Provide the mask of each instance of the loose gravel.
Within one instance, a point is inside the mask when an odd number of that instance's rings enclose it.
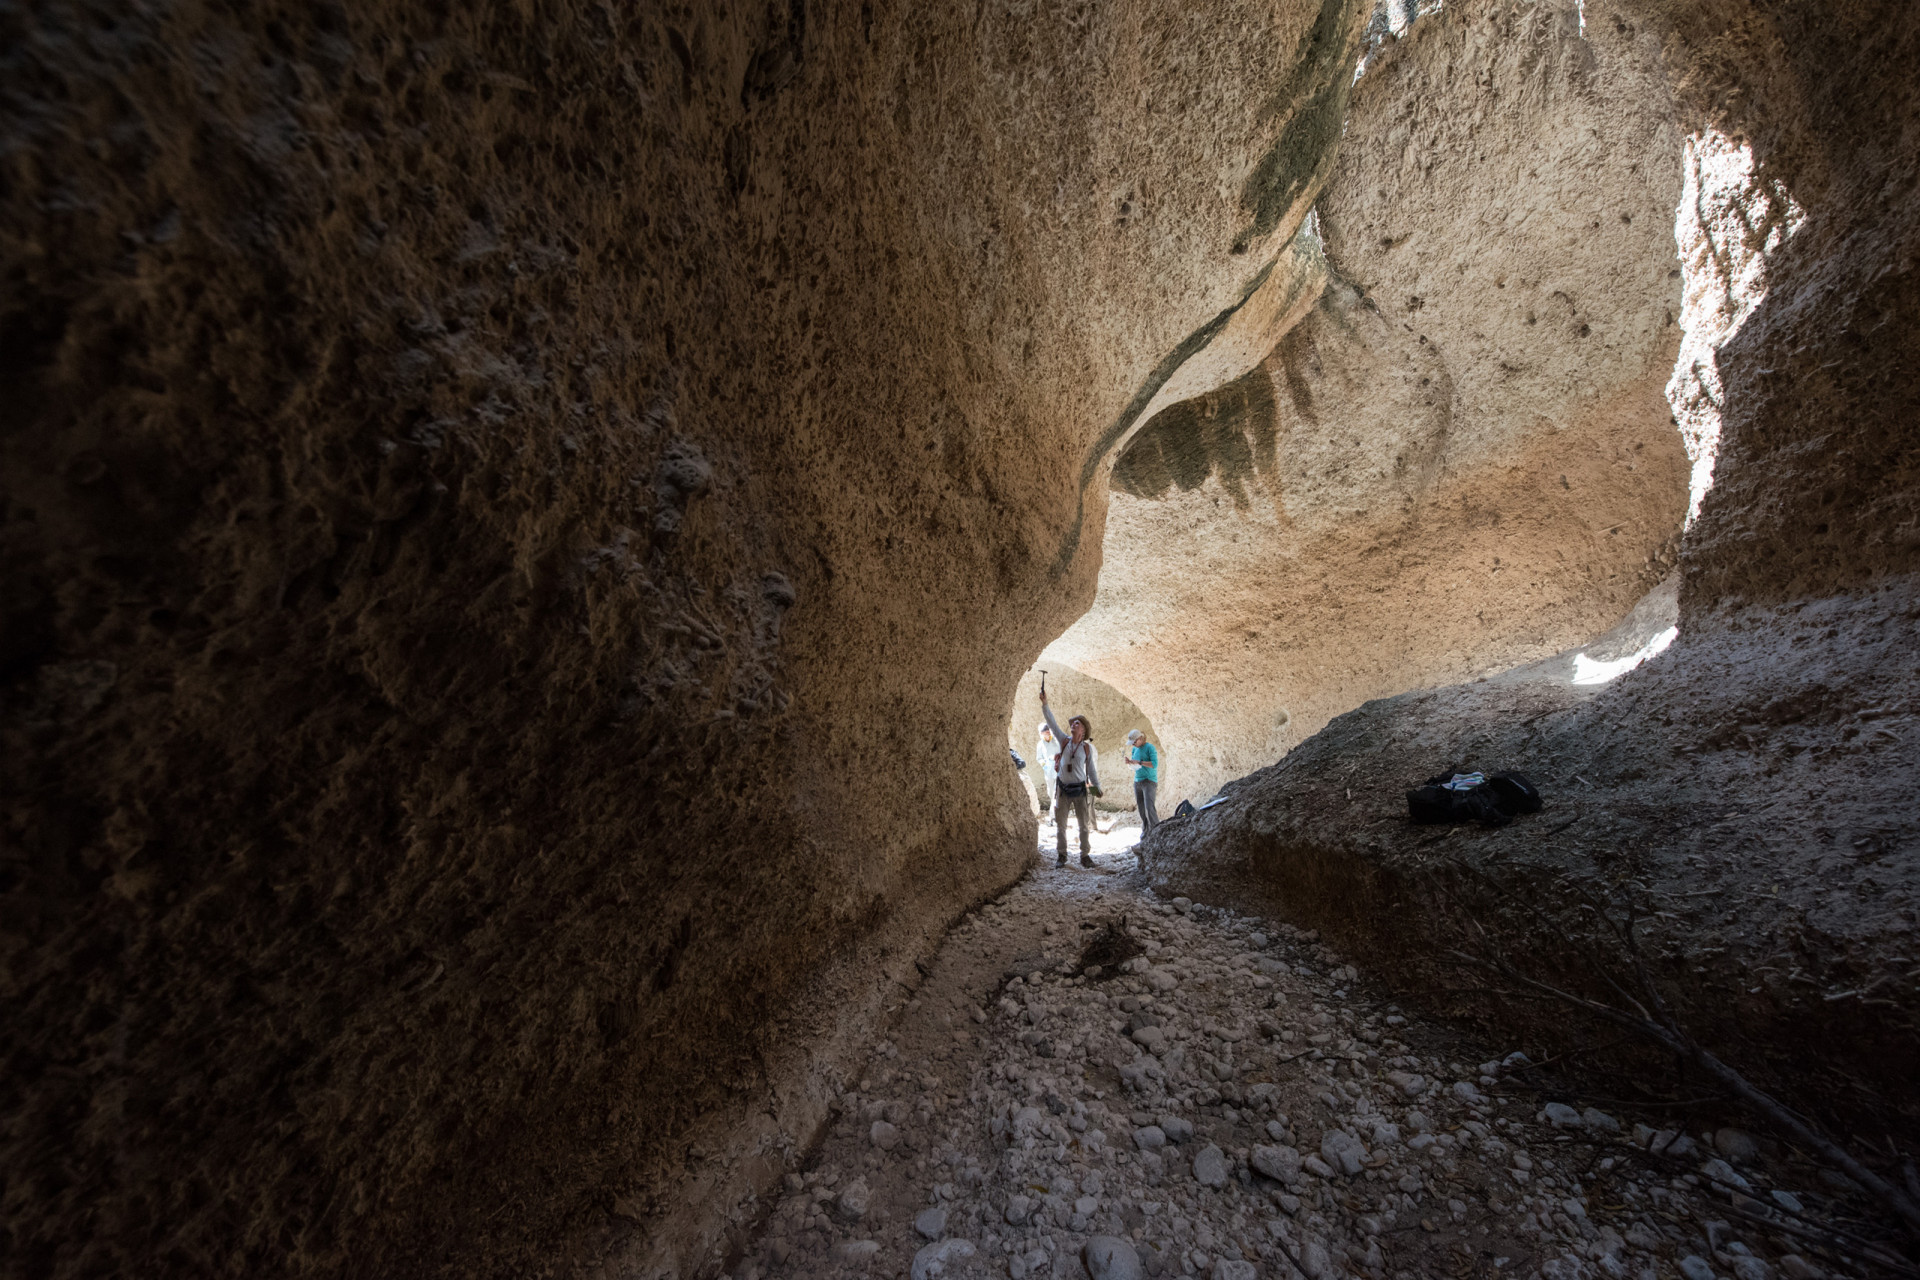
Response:
[[[738,1280],[867,1276],[1098,1280],[1170,1277],[1420,1280],[1430,1276],[1795,1278],[1822,1274],[1781,1235],[1741,1215],[1776,1221],[1789,1203],[1761,1189],[1757,1147],[1745,1134],[1677,1135],[1543,1097],[1514,1078],[1532,1067],[1519,1052],[1474,1052],[1454,1029],[1426,1023],[1362,986],[1362,974],[1313,935],[1280,922],[1154,898],[1134,873],[1125,829],[1100,838],[1096,870],[1054,870],[1049,849],[1033,875],[956,927],[892,1030],[839,1095],[837,1118],[805,1173],[793,1173],[733,1271]],[[1082,950],[1103,928],[1129,938],[1140,954],[1106,969],[1081,969]]]

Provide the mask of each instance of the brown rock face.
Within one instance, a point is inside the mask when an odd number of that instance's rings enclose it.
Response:
[[[1913,1057],[1912,638],[1920,601],[1912,415],[1920,399],[1919,13],[1891,0],[1753,6],[1744,0],[1467,0],[1419,22],[1354,80],[1368,12],[1360,0],[719,6],[33,4],[0,6],[0,1156],[4,1270],[27,1276],[714,1274],[762,1190],[806,1155],[851,1045],[920,981],[916,962],[955,915],[1020,874],[1036,834],[1001,744],[1022,671],[1091,605],[1054,653],[1144,708],[1195,795],[1277,755],[1356,702],[1536,657],[1605,629],[1669,569],[1692,474],[1712,475],[1684,544],[1680,641],[1655,663],[1588,698],[1538,673],[1373,703],[1162,840],[1160,874],[1311,914],[1414,985],[1463,920],[1436,909],[1436,850],[1364,825],[1437,756],[1530,762],[1578,824],[1525,860],[1460,836],[1453,903],[1532,964],[1571,966],[1590,935],[1472,896],[1490,880],[1550,910],[1536,866],[1596,895],[1633,882],[1692,904],[1650,938],[1702,1033],[1734,1054],[1787,1042],[1843,1051],[1835,1108],[1916,1132],[1896,1069]],[[1765,1072],[1804,1098],[1834,1077],[1797,1049]],[[1685,319],[1696,350],[1675,384],[1692,465],[1660,399]]]
[[[1610,1001],[1629,963],[1591,908],[1637,917],[1641,951],[1682,1022],[1733,1065],[1844,1131],[1920,1133],[1906,1066],[1920,1049],[1920,993],[1905,958],[1920,903],[1910,744],[1893,722],[1913,711],[1916,580],[1911,405],[1920,404],[1920,288],[1911,269],[1920,235],[1920,166],[1912,149],[1891,144],[1920,128],[1920,97],[1887,67],[1920,51],[1920,18],[1908,7],[1864,3],[1754,12],[1720,5],[1586,5],[1588,32],[1658,36],[1687,146],[1678,230],[1685,257],[1688,348],[1672,390],[1693,452],[1698,516],[1684,538],[1678,640],[1662,655],[1596,692],[1566,685],[1562,663],[1371,704],[1340,718],[1283,761],[1238,783],[1229,802],[1155,841],[1152,852],[1167,883],[1196,892],[1263,895],[1369,954],[1383,973],[1454,1008],[1554,1045],[1590,1031],[1555,1006],[1459,997],[1449,951],[1490,949],[1559,984]],[[1549,811],[1499,832],[1408,828],[1400,791],[1452,763],[1524,769],[1544,785]]]
[[[1100,588],[1093,609],[1048,651],[1122,688],[1151,713],[1185,763],[1178,791],[1199,798],[1283,752],[1364,700],[1500,669],[1578,644],[1607,629],[1671,569],[1686,499],[1686,463],[1664,393],[1680,340],[1681,289],[1671,214],[1681,190],[1681,145],[1655,37],[1616,26],[1567,3],[1452,5],[1373,54],[1355,92],[1348,134],[1321,208],[1329,283],[1262,366],[1229,386],[1160,411],[1117,461]]]
[[[842,1041],[879,1008],[944,921],[1019,873],[1034,831],[999,745],[1018,674],[1091,596],[1105,505],[1096,464],[1186,361],[1274,310],[1263,290],[1331,166],[1366,12],[1351,0],[1251,0],[1210,7],[1202,39],[1180,5],[936,7],[876,3],[836,7],[150,7],[115,13],[57,2],[6,12],[0,106],[7,169],[0,215],[4,610],[4,1162],[8,1253],[27,1274],[511,1274],[596,1256],[695,1273],[718,1265],[727,1215],[807,1145]]]
[[[1721,5],[1681,6],[1669,38],[1686,121],[1708,140],[1733,139],[1750,155],[1754,180],[1730,183],[1741,226],[1736,236],[1710,224],[1696,239],[1700,277],[1728,276],[1739,327],[1717,351],[1722,424],[1712,487],[1687,541],[1685,606],[1702,628],[1717,607],[1819,597],[1869,586],[1914,571],[1920,550],[1911,406],[1920,402],[1920,373],[1910,356],[1920,337],[1920,290],[1911,267],[1920,230],[1915,201],[1920,165],[1909,145],[1920,109],[1910,78],[1881,74],[1882,59],[1911,53],[1920,37],[1920,21],[1908,6],[1860,2],[1753,17]],[[1702,208],[1693,217],[1711,223],[1713,210]]]

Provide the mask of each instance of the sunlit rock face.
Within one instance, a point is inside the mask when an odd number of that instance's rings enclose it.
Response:
[[[1719,447],[1726,387],[1719,375],[1717,354],[1768,296],[1769,264],[1805,224],[1807,215],[1778,178],[1759,171],[1750,147],[1708,128],[1688,139],[1685,155],[1685,181],[1674,229],[1684,263],[1685,296],[1680,319],[1686,336],[1667,392],[1691,463],[1688,521],[1697,519],[1705,494],[1712,488]]]
[[[1920,902],[1920,832],[1910,795],[1920,747],[1901,727],[1917,696],[1914,627],[1920,612],[1919,490],[1912,408],[1920,396],[1920,159],[1920,95],[1905,68],[1920,49],[1920,12],[1908,4],[1862,3],[1778,8],[1652,1],[1584,7],[1589,38],[1658,39],[1685,152],[1684,195],[1673,222],[1681,244],[1686,346],[1669,390],[1693,457],[1695,515],[1682,540],[1677,639],[1606,685],[1571,685],[1576,655],[1479,682],[1405,694],[1348,711],[1278,763],[1238,782],[1223,805],[1149,845],[1169,892],[1266,898],[1356,949],[1404,991],[1543,1045],[1591,1044],[1615,1034],[1553,1002],[1518,1002],[1462,990],[1459,953],[1489,954],[1594,1000],[1617,1003],[1642,963],[1680,1024],[1725,1061],[1837,1132],[1920,1135],[1910,1064],[1920,1052],[1920,993],[1911,965],[1911,934]],[[1429,771],[1463,761],[1529,772],[1546,792],[1548,810],[1495,833],[1463,828],[1444,841],[1404,820],[1403,792]],[[1663,1053],[1628,1040],[1607,1069],[1660,1072]]]
[[[3,441],[5,972],[7,1233],[36,1274],[519,1274],[601,1260],[638,1273],[700,1275],[724,1261],[728,1220],[808,1148],[845,1043],[915,975],[912,960],[960,910],[1018,875],[1035,830],[1000,744],[1018,675],[1093,596],[1110,448],[1196,356],[1215,379],[1242,373],[1297,294],[1287,255],[1333,160],[1367,12],[1356,0],[949,5],[848,5],[36,7],[9,16],[0,74]]]
[[[1120,687],[1150,711],[1184,761],[1180,789],[1197,797],[1281,754],[1339,713],[1373,697],[1474,676],[1574,646],[1608,629],[1671,569],[1686,502],[1687,464],[1664,392],[1681,338],[1682,291],[1672,215],[1682,187],[1682,135],[1674,121],[1657,38],[1615,24],[1606,5],[1565,3],[1448,5],[1371,54],[1321,213],[1327,280],[1317,302],[1258,369],[1228,387],[1160,411],[1117,460],[1099,595],[1092,610],[1049,650]]]
[[[1920,248],[1920,163],[1909,145],[1920,100],[1909,78],[1886,73],[1886,59],[1912,52],[1920,19],[1907,5],[1862,2],[1753,18],[1735,5],[1676,6],[1670,21],[1685,95],[1683,121],[1693,141],[1700,204],[1681,213],[1696,269],[1688,285],[1700,300],[1718,385],[1712,408],[1721,421],[1716,461],[1687,542],[1683,613],[1865,589],[1920,567],[1919,483],[1910,406],[1920,401],[1920,368],[1910,356],[1920,339],[1920,286],[1910,266]]]

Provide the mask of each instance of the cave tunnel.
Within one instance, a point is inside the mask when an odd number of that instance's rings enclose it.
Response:
[[[1893,0],[995,0],[979,3],[96,4],[19,0],[0,7],[0,797],[0,1272],[8,1276],[969,1278],[1888,1277],[1920,1269],[1915,620],[1920,618],[1920,8]],[[1034,748],[1042,669],[1055,712],[1091,719],[1100,775],[1086,864],[1054,857],[1061,798]],[[1130,728],[1157,748],[1159,824],[1134,811]]]

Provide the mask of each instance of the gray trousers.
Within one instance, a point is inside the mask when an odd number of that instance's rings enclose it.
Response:
[[[1056,829],[1058,859],[1065,861],[1067,854],[1067,821],[1069,817],[1077,815],[1080,826],[1080,848],[1083,857],[1090,856],[1090,834],[1092,826],[1092,797],[1090,792],[1083,792],[1078,796],[1067,796],[1056,787],[1054,814]]]
[[[1143,827],[1143,834],[1150,834],[1159,824],[1156,804],[1157,782],[1151,781],[1137,781],[1133,784],[1137,810]]]

